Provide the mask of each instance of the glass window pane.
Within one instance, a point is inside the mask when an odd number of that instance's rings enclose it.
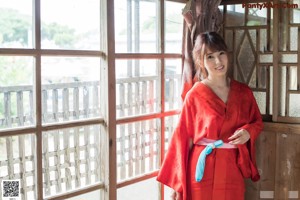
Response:
[[[280,90],[279,109],[279,116],[286,116],[286,89],[287,79],[286,81],[287,74],[287,70],[286,66],[283,66],[279,68],[279,84]]]
[[[268,68],[265,66],[261,66],[257,69],[259,70],[258,73],[259,74],[258,79],[258,87],[262,89],[266,89],[267,88]]]
[[[165,120],[165,152],[167,151],[171,137],[172,137],[174,130],[178,122],[179,116],[180,115],[172,115],[174,116],[166,117]]]
[[[32,0],[0,0],[0,48],[33,48],[33,25],[32,12],[33,14],[32,8],[33,8],[32,4]]]
[[[125,187],[123,187],[117,190],[117,199],[120,200],[142,200],[140,199],[147,200],[159,200],[159,184],[156,180],[155,178],[153,178],[133,184],[131,184]]]
[[[159,24],[158,22],[159,18],[158,7],[160,3],[158,0],[145,1],[139,0],[115,0],[115,44],[116,42],[115,51],[118,53],[155,53],[160,52],[159,46]]]
[[[65,121],[69,121],[88,118],[99,117],[100,101],[99,97],[100,63],[100,58],[66,57],[42,57],[42,99],[43,123],[51,123]]]
[[[290,67],[289,68],[289,89],[292,90],[297,90],[298,80],[297,81],[298,77],[297,75],[298,67],[296,66],[292,66]]]
[[[288,3],[295,9],[290,9],[292,13],[291,16],[291,23],[300,23],[300,9],[299,11],[300,4],[300,0],[293,0]],[[298,9],[295,8],[297,7]]]
[[[300,99],[300,94],[290,94],[289,109],[289,116],[294,117],[300,117],[300,103],[299,105]]]
[[[248,17],[247,26],[256,26],[267,25],[267,8],[260,8],[256,6],[258,4],[254,3],[251,3],[253,4],[247,4],[250,5],[250,6],[248,10]],[[263,3],[260,3],[260,5],[263,5]]]
[[[181,95],[181,68],[181,59],[169,59],[165,61],[165,106],[165,110],[178,109],[180,108],[182,102]]]
[[[228,5],[227,8],[227,12],[225,24],[226,27],[231,26],[244,26],[245,22],[244,20],[245,16],[245,7],[244,7],[240,4],[236,5]]]
[[[260,37],[259,48],[261,52],[264,52],[268,50],[268,42],[267,33],[268,35],[267,29],[260,29]]]
[[[116,91],[117,117],[121,117],[151,113],[159,111],[160,107],[160,60],[148,60],[116,60]]]
[[[297,59],[298,55],[296,54],[282,54],[280,57],[280,58],[281,63],[297,63]]]
[[[182,41],[183,25],[183,21],[182,10],[184,6],[184,4],[175,2],[166,1],[165,10],[165,52],[168,53],[181,53],[182,49]]]
[[[270,90],[269,99],[270,97],[269,102],[269,114],[272,115],[273,113],[273,66],[270,66],[270,70],[269,75],[270,77],[269,84],[270,87],[269,92]]]
[[[272,63],[273,61],[273,55],[271,54],[260,54],[259,57],[260,60],[258,60],[262,63]]]
[[[95,125],[91,126],[87,126],[64,129],[44,132],[42,144],[43,146],[43,191],[46,198],[63,192],[70,191],[97,183],[101,181],[100,172],[101,161],[100,160],[100,135],[101,133],[99,125]]]
[[[292,27],[288,30],[290,30],[290,50],[293,51],[297,51],[298,49],[298,27]],[[299,19],[300,17],[300,12],[299,14]],[[300,38],[300,35],[299,36]]]
[[[266,93],[264,92],[254,92],[254,95],[256,100],[261,113],[262,114],[266,114]]]
[[[139,121],[134,123],[122,124],[117,126],[117,177],[118,181],[123,180],[130,178],[135,177],[149,173],[158,169],[160,146],[159,147],[160,123],[160,119],[153,119],[151,120]]]
[[[21,199],[28,199],[33,200],[37,199],[36,170],[36,139],[34,134],[28,134],[24,135],[5,137],[0,137],[0,181],[2,184],[2,180],[20,180],[21,192]],[[1,188],[0,190],[0,197],[3,196]],[[24,177],[22,178],[15,178],[17,177]]]
[[[0,122],[0,130],[5,128],[9,128],[22,127],[32,125],[35,123],[35,108],[33,103],[34,101],[33,83],[34,71],[34,57],[16,56],[0,56]]]
[[[76,0],[78,1],[70,0],[42,0],[41,3],[41,45],[43,49],[65,49],[88,50],[100,50],[100,0]]]
[[[165,185],[164,186],[164,199],[168,200],[169,198],[170,200],[171,195],[172,195],[174,190],[171,188]]]

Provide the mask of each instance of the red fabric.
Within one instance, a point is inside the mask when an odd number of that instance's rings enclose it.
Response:
[[[262,129],[263,125],[261,115],[252,92],[248,86],[239,82],[232,80],[230,84],[230,90],[227,105],[207,86],[199,82],[195,83],[191,90],[187,93],[180,116],[179,121],[174,132],[167,152],[156,180],[166,185],[181,193],[183,200],[188,200],[197,198],[203,200],[209,199],[218,200],[224,199],[225,200],[242,200],[244,195],[244,183],[243,178],[250,178],[254,181],[260,180],[256,165],[255,154],[255,141]],[[237,129],[246,129],[250,134],[250,139],[246,144],[238,145],[238,149],[214,149],[212,153],[207,157],[207,161],[203,179],[200,183],[195,184],[194,172],[197,159],[204,146],[194,145],[189,154],[189,140],[192,139],[195,144],[204,137],[216,140],[221,139],[225,142],[229,142],[228,139]]]
[[[237,165],[237,159],[238,149],[214,149],[211,154],[206,157],[206,161],[205,172],[203,178],[200,182],[195,182],[195,171],[199,153],[204,149],[204,146],[193,146],[193,147],[190,153],[190,157],[188,165],[187,188],[187,199],[206,200],[240,200],[244,199],[245,186],[244,185],[244,179]]]

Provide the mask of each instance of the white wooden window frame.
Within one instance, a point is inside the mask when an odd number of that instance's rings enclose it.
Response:
[[[102,46],[100,51],[70,50],[57,50],[41,49],[41,33],[40,8],[41,0],[34,0],[34,40],[35,44],[33,49],[15,49],[17,48],[6,49],[0,48],[0,55],[23,56],[31,56],[35,58],[35,80],[34,84],[35,96],[36,123],[34,126],[17,129],[0,130],[0,137],[17,136],[34,133],[36,137],[36,147],[35,151],[37,163],[36,170],[37,178],[36,182],[37,188],[37,199],[44,199],[43,192],[42,141],[42,135],[44,131],[57,130],[61,129],[92,125],[103,125],[106,134],[102,135],[100,147],[102,163],[105,163],[101,171],[101,175],[103,182],[92,186],[54,196],[46,199],[64,199],[73,197],[87,193],[92,191],[101,190],[101,199],[113,200],[118,198],[116,194],[117,189],[140,181],[155,177],[157,172],[120,183],[116,182],[116,125],[125,123],[158,118],[161,120],[161,138],[164,138],[164,118],[168,116],[177,115],[179,110],[165,112],[164,105],[164,78],[161,79],[161,112],[135,117],[130,117],[116,120],[116,113],[115,72],[115,59],[156,59],[161,60],[161,77],[164,77],[164,59],[175,58],[181,58],[181,54],[164,53],[164,17],[165,1],[160,1],[160,53],[146,54],[115,54],[114,21],[114,1],[106,0],[101,0],[101,15],[100,17],[101,33],[100,37]],[[101,60],[101,71],[100,86],[103,88],[101,96],[106,98],[101,100],[101,117],[80,121],[47,125],[42,124],[42,101],[41,56],[58,56],[79,56],[96,57]],[[164,139],[161,140],[161,160],[163,159],[164,149]],[[169,0],[169,1],[184,3],[187,1],[181,0]],[[162,190],[161,199],[163,199],[163,188]]]

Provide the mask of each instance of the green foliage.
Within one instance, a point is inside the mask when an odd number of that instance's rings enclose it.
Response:
[[[3,56],[0,56],[0,75],[1,73],[0,80],[0,86],[10,86],[21,85],[32,84],[32,80],[29,80],[33,73],[32,68],[33,67],[28,67],[29,62],[28,61],[28,57]]]
[[[24,45],[24,44],[28,44],[28,32],[31,28],[31,18],[28,16],[21,14],[17,11],[10,9],[6,9],[0,8],[0,42],[18,42]]]
[[[17,42],[25,46],[29,43],[28,39],[32,35],[28,35],[32,30],[32,16],[24,15],[15,10],[11,9],[4,8],[0,8],[0,43],[4,43]],[[66,26],[60,25],[56,23],[49,24],[42,24],[42,39],[47,39],[54,42],[57,46],[62,46],[71,48],[76,40],[74,35],[75,30]]]
[[[32,62],[30,62],[30,58],[26,57],[18,56],[0,56],[0,87],[14,86],[21,85],[32,85],[33,79],[33,73]],[[16,103],[15,93],[13,93],[11,97],[11,113],[12,115],[16,115],[17,101]],[[0,92],[0,119],[4,117],[4,94]]]
[[[75,30],[70,28],[69,27],[60,25],[56,23],[52,23],[50,24],[45,24],[41,27],[43,27],[42,32],[42,39],[47,39],[51,41],[53,40],[54,41],[56,45],[60,46],[69,47],[69,48],[73,47],[73,45],[76,39],[74,36],[75,34],[74,35]]]
[[[28,39],[33,36],[27,34],[31,34],[33,28],[32,21],[32,16],[25,15],[16,10],[4,8],[0,8],[0,46],[11,46],[10,43],[13,43],[13,47],[26,46],[28,45]],[[22,56],[0,56],[0,87],[14,86],[21,85],[32,85],[34,72],[33,67],[33,58]],[[53,42],[58,46],[62,46],[68,48],[72,48],[76,39],[74,32],[75,30],[65,26],[54,23],[50,24],[43,24],[41,32],[42,32],[42,39],[46,39]],[[17,102],[16,101],[16,94],[12,92],[11,101],[11,115],[14,116],[16,115]],[[4,94],[0,92],[0,119],[4,117]]]

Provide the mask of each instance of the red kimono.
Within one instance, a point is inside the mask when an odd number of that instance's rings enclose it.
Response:
[[[262,118],[251,89],[246,85],[233,80],[230,83],[230,89],[227,103],[225,103],[207,86],[200,82],[195,83],[192,89],[187,93],[180,116],[179,121],[174,132],[167,152],[158,175],[157,180],[166,185],[181,193],[183,200],[243,200],[245,191],[244,178],[250,178],[254,181],[258,181],[260,177],[256,166],[255,151],[255,141],[263,127]],[[238,129],[246,129],[250,134],[250,138],[248,142],[242,145],[238,145],[236,149],[222,149],[216,148],[206,158],[206,163],[203,178],[200,182],[195,182],[195,170],[198,157],[205,146],[195,144],[203,138],[207,138],[217,140],[221,139],[225,144],[229,142],[228,138]],[[194,142],[191,150],[189,146],[190,138]]]

